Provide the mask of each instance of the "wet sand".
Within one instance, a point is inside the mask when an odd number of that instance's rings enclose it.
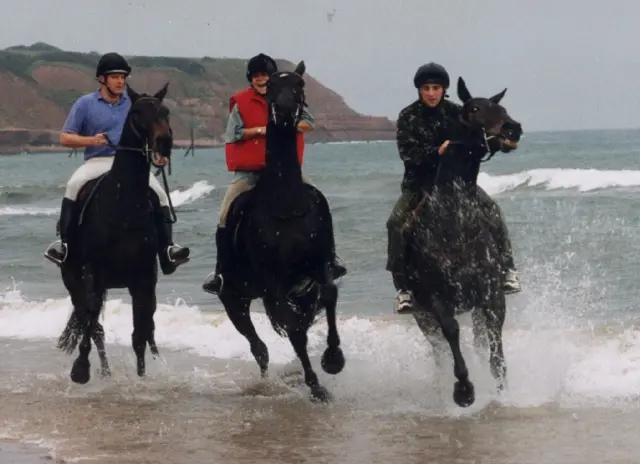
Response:
[[[31,464],[56,463],[56,460],[55,460],[49,452],[43,451],[36,448],[32,448],[19,444],[4,442],[0,442],[0,463],[5,464]],[[57,463],[61,464],[65,461],[57,461]]]
[[[164,353],[164,361],[149,361],[149,377],[142,380],[135,377],[133,356],[128,347],[108,346],[114,376],[106,381],[94,377],[87,386],[72,385],[67,376],[73,359],[55,351],[51,344],[1,340],[0,345],[3,355],[0,367],[0,429],[15,440],[39,437],[54,449],[56,458],[75,462],[116,463],[228,464],[233,463],[355,463],[523,464],[554,463],[571,464],[639,463],[640,455],[637,444],[640,403],[631,400],[614,407],[560,407],[555,404],[533,407],[501,405],[483,396],[480,379],[476,406],[464,411],[452,405],[449,379],[441,386],[418,382],[399,388],[391,377],[369,385],[362,384],[357,368],[346,369],[338,379],[319,372],[319,359],[312,360],[322,381],[335,396],[330,405],[312,405],[296,365],[273,366],[271,381],[260,380],[255,363],[206,359],[181,352]],[[1,462],[32,463],[21,453],[19,460]]]

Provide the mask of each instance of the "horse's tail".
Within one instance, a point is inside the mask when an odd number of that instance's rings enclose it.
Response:
[[[67,354],[72,354],[75,350],[78,344],[79,340],[83,333],[82,330],[84,326],[76,308],[74,307],[65,328],[60,336],[58,340],[57,347]],[[93,338],[101,334],[104,336],[104,329],[101,323],[96,320],[92,336]],[[100,310],[104,311],[104,304]]]
[[[319,317],[322,309],[315,304],[317,300],[317,285],[312,285],[306,289],[305,293],[286,293],[279,292],[268,300],[264,299],[263,302],[268,318],[273,328],[280,336],[285,337],[288,331],[294,329],[299,329],[308,330],[316,321]]]
[[[57,347],[62,350],[67,354],[72,354],[77,346],[79,339],[82,334],[82,327],[76,309],[74,308],[67,323],[65,328],[60,336],[58,340]]]

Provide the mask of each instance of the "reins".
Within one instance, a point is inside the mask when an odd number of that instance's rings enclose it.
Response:
[[[151,170],[151,165],[159,169],[162,175],[163,183],[163,188],[168,198],[171,217],[170,223],[175,224],[177,221],[177,217],[171,198],[168,183],[167,175],[164,165],[156,165],[153,161],[153,151],[150,147],[147,137],[142,136],[133,123],[131,119],[129,119],[129,127],[139,139],[143,141],[143,148],[123,146],[118,144],[115,144],[104,134],[107,146],[116,150],[129,151],[142,153],[146,157],[147,165]],[[171,159],[169,156],[168,161],[168,174],[171,175]],[[145,96],[139,98],[136,103],[143,99],[156,99],[153,97]]]

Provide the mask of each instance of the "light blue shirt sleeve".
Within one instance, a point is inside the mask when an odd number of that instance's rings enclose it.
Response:
[[[85,123],[87,115],[87,100],[82,98],[74,103],[67,117],[62,129],[62,132],[84,135]]]
[[[305,106],[302,111],[301,117],[301,121],[305,121],[315,129],[316,121],[315,119],[307,109]]]
[[[236,142],[242,140],[243,131],[245,127],[244,123],[240,115],[237,104],[232,108],[232,110],[229,115],[226,128],[225,135],[225,143],[231,143]]]

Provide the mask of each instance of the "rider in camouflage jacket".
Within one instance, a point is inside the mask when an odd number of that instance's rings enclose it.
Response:
[[[449,86],[449,75],[443,67],[435,63],[430,63],[419,68],[414,78],[414,84],[419,93],[419,99],[400,111],[397,122],[397,143],[399,154],[406,167],[401,187],[402,194],[396,203],[387,222],[388,236],[388,259],[386,269],[392,273],[393,281],[397,291],[396,302],[396,311],[400,313],[412,310],[413,300],[403,273],[404,250],[405,246],[401,230],[409,214],[417,205],[424,190],[429,188],[435,180],[440,154],[444,152],[448,144],[447,136],[449,123],[459,117],[461,107],[446,99],[445,91]],[[510,239],[498,205],[478,186],[478,198],[480,203],[490,216],[495,218],[497,223],[496,238],[501,247],[509,271],[506,276],[505,289],[509,294],[520,291],[520,285],[513,261]]]

